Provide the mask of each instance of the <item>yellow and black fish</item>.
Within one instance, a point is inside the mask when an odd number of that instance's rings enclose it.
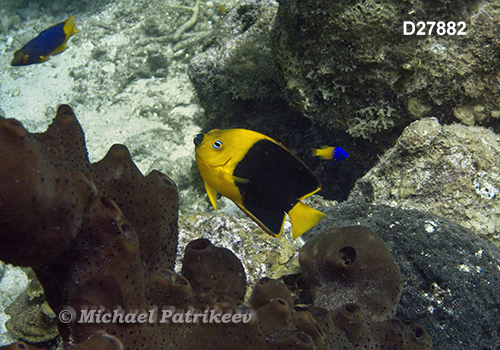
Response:
[[[247,215],[251,218],[265,231],[271,235],[276,237],[281,235],[287,212],[291,220],[293,237],[295,239],[319,222],[326,215],[300,202],[300,200],[309,196],[320,190],[321,186],[318,178],[302,161],[278,142],[260,133],[244,129],[237,129],[219,130],[215,129],[204,135],[199,133],[194,140],[196,148],[196,161],[201,175],[204,181],[206,190],[213,207],[217,210],[216,197],[217,191],[230,199]]]
[[[30,41],[14,54],[14,58],[11,63],[12,66],[21,66],[44,62],[48,60],[51,55],[56,55],[65,51],[68,47],[66,44],[69,38],[79,31],[75,27],[75,15],[65,21],[50,27],[43,31],[36,37]]]

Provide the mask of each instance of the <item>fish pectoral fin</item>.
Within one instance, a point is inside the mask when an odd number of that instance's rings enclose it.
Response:
[[[234,182],[244,183],[248,183],[250,181],[247,179],[241,178],[231,175],[232,178]]]
[[[288,212],[292,226],[292,235],[294,240],[296,239],[305,232],[314,226],[327,215],[317,210],[310,207],[299,201],[292,209]]]
[[[38,62],[42,63],[40,62],[45,62],[51,57],[47,56],[39,56],[38,61]]]
[[[217,191],[210,185],[205,181],[204,182],[206,191],[210,201],[214,209],[217,211]]]

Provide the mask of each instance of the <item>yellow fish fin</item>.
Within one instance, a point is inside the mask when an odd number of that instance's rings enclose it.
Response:
[[[301,202],[298,202],[288,213],[291,221],[292,227],[292,235],[294,240],[296,239],[305,232],[317,224],[321,220],[327,215],[319,211],[308,206]]]
[[[313,153],[314,156],[318,156],[319,157],[322,159],[333,159],[334,149],[334,147],[325,146],[321,146],[321,148],[319,149],[314,148],[312,149]]]
[[[51,55],[56,55],[61,53],[67,49],[70,48],[65,44],[63,44],[61,45],[52,52]]]
[[[75,19],[76,15],[74,15],[65,21],[64,30],[64,31],[66,35],[66,40],[73,35],[79,32],[80,31],[76,28]]]
[[[47,56],[40,56],[38,60],[40,62],[45,62],[50,58]]]
[[[231,175],[232,178],[234,182],[244,183],[248,183],[250,181],[247,179],[241,178]]]
[[[217,211],[217,201],[216,203],[217,197],[217,191],[210,185],[205,181],[204,182],[206,191],[210,201],[214,209]]]
[[[321,187],[318,187],[317,189],[312,192],[309,193],[305,195],[298,199],[300,201],[316,193],[321,190]]]

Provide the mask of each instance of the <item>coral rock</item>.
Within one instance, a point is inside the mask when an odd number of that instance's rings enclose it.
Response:
[[[467,1],[457,1],[451,9],[444,0],[437,0],[420,6],[415,3],[389,0],[382,3],[376,0],[337,2],[326,0],[313,0],[305,2],[296,0],[282,0],[280,4],[272,34],[273,50],[284,96],[307,116],[330,128],[341,127],[353,136],[369,138],[378,133],[377,142],[382,141],[379,133],[407,125],[415,119],[430,115],[441,115],[448,121],[454,120],[450,111],[454,110],[455,117],[469,124],[488,123],[498,128],[498,106],[493,102],[499,99],[500,89],[490,82],[498,75],[498,58],[493,58],[493,51],[499,47],[498,33],[495,27],[499,20],[500,11],[496,4],[485,2],[472,9]],[[466,36],[446,35],[403,35],[403,21],[410,21],[415,24],[412,13],[418,13],[421,18],[440,18],[440,25],[451,25],[440,31],[456,34],[459,27],[453,27],[457,18],[464,23],[475,23],[466,28]],[[424,30],[427,34],[431,28],[428,23]],[[332,37],[324,33],[335,33]]]
[[[427,118],[414,122],[406,128],[400,137],[396,146],[386,152],[379,162],[358,181],[348,199],[357,200],[362,199],[373,204],[382,204],[426,211],[448,218],[500,245],[499,233],[500,229],[500,203],[498,199],[500,194],[500,162],[500,136],[492,131],[482,127],[466,126],[458,124],[441,126],[436,118]]]

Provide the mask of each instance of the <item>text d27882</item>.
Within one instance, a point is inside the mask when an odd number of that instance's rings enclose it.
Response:
[[[453,21],[446,22],[442,21],[425,21],[420,21],[415,24],[415,23],[411,21],[403,21],[403,35],[441,35],[466,35],[466,23],[462,21],[457,23]]]

